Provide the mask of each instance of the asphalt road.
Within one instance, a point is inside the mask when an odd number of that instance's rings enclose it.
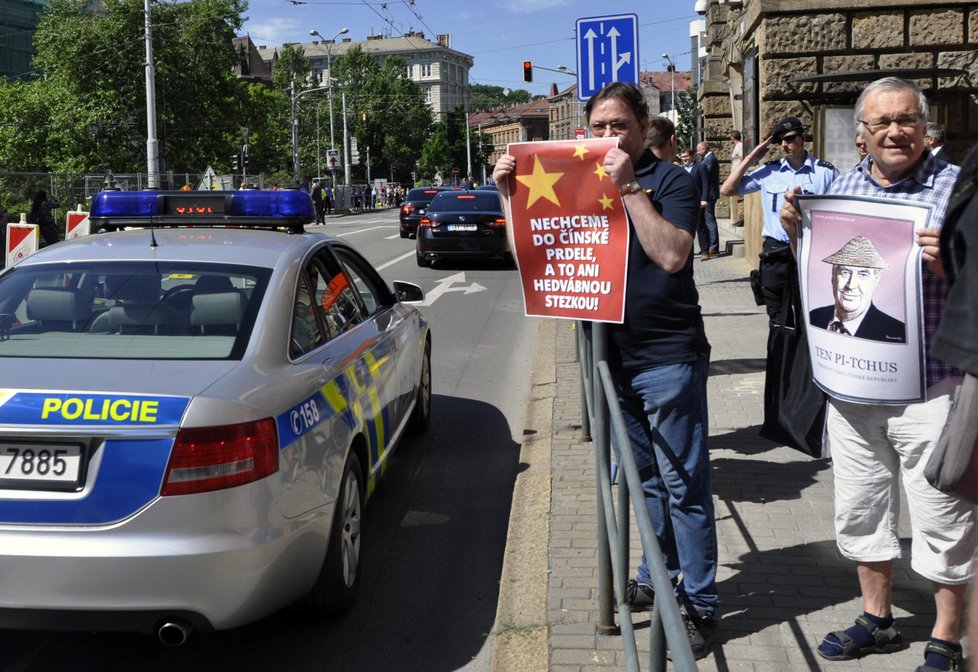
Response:
[[[179,649],[165,649],[152,638],[140,635],[0,631],[0,672],[131,672],[216,670],[318,672],[487,670],[514,481],[519,467],[519,451],[538,321],[524,318],[517,271],[494,264],[454,264],[422,269],[416,266],[413,241],[399,238],[395,209],[330,220],[326,230],[352,241],[388,279],[417,282],[428,295],[423,310],[433,329],[433,412],[429,432],[404,442],[392,461],[386,478],[365,511],[363,580],[358,602],[350,613],[333,621],[311,622],[289,609],[245,628],[203,636]]]

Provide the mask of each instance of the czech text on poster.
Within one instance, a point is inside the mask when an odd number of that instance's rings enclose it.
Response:
[[[619,191],[603,168],[604,156],[618,143],[616,138],[518,143],[509,145],[508,150],[516,159],[516,169],[509,179],[508,215],[512,226],[512,242],[521,276],[526,315],[621,323],[624,316],[624,303],[629,237],[628,223]]]
[[[922,249],[916,242],[916,230],[926,227],[931,215],[930,205],[887,199],[833,196],[798,196],[797,201],[803,218],[798,237],[798,263],[803,307],[815,382],[831,397],[856,403],[905,404],[924,400],[925,378],[921,287]]]

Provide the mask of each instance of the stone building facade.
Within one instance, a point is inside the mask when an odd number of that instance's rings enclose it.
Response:
[[[719,146],[718,157],[729,157],[731,129],[743,130],[745,154],[784,116],[797,116],[808,126],[811,152],[845,170],[856,164],[854,102],[866,82],[891,74],[915,80],[927,94],[931,107],[931,118],[947,128],[947,150],[960,161],[978,139],[978,7],[976,0],[808,0],[747,0],[727,3],[714,0],[705,7],[707,62],[699,95],[702,137]],[[746,241],[748,259],[755,259],[760,240],[760,214],[747,198]],[[770,159],[778,155],[772,146]]]
[[[493,149],[491,155],[485,157],[485,164],[489,167],[494,166],[497,160],[504,154],[509,143],[550,140],[550,105],[546,97],[529,102],[472,113],[467,117],[470,131],[485,134],[491,138]]]

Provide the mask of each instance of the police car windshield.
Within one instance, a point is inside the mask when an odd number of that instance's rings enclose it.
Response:
[[[208,264],[126,262],[90,264],[80,263],[17,267],[0,278],[0,357],[92,359],[240,359],[246,347],[271,270],[259,268]]]

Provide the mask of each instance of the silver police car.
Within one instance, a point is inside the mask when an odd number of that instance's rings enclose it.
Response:
[[[180,645],[194,632],[235,627],[297,602],[313,616],[332,616],[350,607],[358,593],[363,510],[402,435],[427,428],[431,406],[430,333],[423,315],[405,302],[424,298],[417,285],[395,282],[393,292],[357,250],[335,237],[303,230],[316,217],[308,194],[297,191],[242,191],[234,192],[103,192],[95,198],[90,219],[94,234],[43,249],[0,274],[0,628],[131,630],[156,633],[165,644]]]

